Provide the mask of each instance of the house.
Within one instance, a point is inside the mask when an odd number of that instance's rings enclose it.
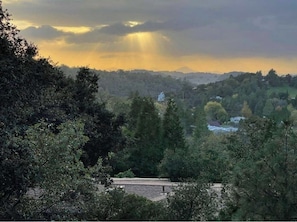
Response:
[[[157,101],[160,102],[164,102],[165,100],[165,96],[164,92],[161,92],[158,96],[158,97]]]
[[[246,118],[242,116],[238,116],[236,117],[232,117],[230,118],[230,122],[235,124],[239,124],[240,121],[245,119]]]

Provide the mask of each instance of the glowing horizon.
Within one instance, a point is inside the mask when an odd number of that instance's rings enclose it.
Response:
[[[85,66],[96,69],[112,71],[121,69],[126,70],[143,69],[157,71],[174,71],[184,67],[195,72],[205,72],[222,74],[233,71],[256,72],[261,70],[264,76],[271,69],[275,69],[278,74],[295,74],[296,66],[291,67],[291,64],[297,64],[297,59],[296,58],[289,60],[278,58],[271,59],[263,58],[219,58],[196,54],[191,56],[175,58],[171,56],[167,56],[152,52],[150,53],[145,50],[145,52],[140,53],[136,51],[128,52],[97,52],[97,50],[83,51],[76,52],[71,50],[71,47],[64,45],[62,40],[52,44],[44,43],[39,45],[40,57],[48,58],[59,65],[66,65],[70,67],[78,67]],[[140,43],[138,39],[137,42],[141,50],[147,47],[144,42]],[[64,48],[61,51],[60,47]]]

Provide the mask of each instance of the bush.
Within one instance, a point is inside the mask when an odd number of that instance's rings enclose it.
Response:
[[[180,185],[174,190],[175,194],[167,199],[168,203],[168,219],[171,220],[197,220],[197,221],[201,220],[205,221],[206,220],[214,220],[218,210],[217,207],[217,194],[209,188],[211,186],[203,181],[196,181],[194,182],[184,183]]]
[[[99,197],[97,205],[94,209],[92,213],[92,218],[88,218],[88,220],[142,220],[140,221],[147,220],[165,220],[165,207],[161,203],[157,203],[140,196],[125,193],[122,189],[114,189],[102,194]]]
[[[131,178],[135,177],[135,175],[132,171],[131,168],[123,172],[121,172],[115,175],[115,177],[120,178]]]

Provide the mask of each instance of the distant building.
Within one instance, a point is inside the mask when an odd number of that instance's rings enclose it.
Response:
[[[238,116],[236,117],[232,117],[230,118],[230,122],[237,124],[242,120],[246,119],[244,118],[246,117]]]
[[[164,102],[165,100],[165,96],[164,92],[161,92],[158,96],[158,97],[157,101],[160,102]]]
[[[217,121],[208,121],[208,125],[207,126],[209,131],[211,131],[216,134],[224,133],[228,133],[235,132],[239,129],[237,127],[227,126],[221,126],[221,124]]]
[[[220,101],[224,98],[220,96],[214,96],[209,98],[212,100],[215,100]],[[207,89],[206,88],[206,90],[207,90]]]
[[[217,134],[222,133],[228,133],[235,132],[239,129],[238,128],[230,126],[221,127],[208,125],[208,130],[213,132]]]

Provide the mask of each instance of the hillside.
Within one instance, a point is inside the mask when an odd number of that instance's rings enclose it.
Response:
[[[212,73],[200,73],[202,72],[184,74],[176,71],[172,72],[166,71],[158,72],[147,70],[140,70],[122,71],[124,70],[113,71],[91,70],[99,74],[99,90],[106,93],[111,96],[116,97],[127,98],[132,93],[137,91],[140,96],[150,96],[156,100],[160,93],[164,92],[166,97],[170,96],[175,98],[186,109],[198,106],[204,106],[208,101],[217,100],[214,98],[222,98],[219,101],[224,107],[230,116],[234,116],[241,115],[241,111],[244,101],[247,102],[252,112],[257,115],[262,116],[270,102],[273,102],[274,109],[279,106],[284,107],[288,104],[296,102],[289,100],[296,97],[297,77],[293,75],[279,76],[272,70],[263,76],[261,72],[253,73],[231,72],[220,75]],[[67,76],[75,77],[78,68],[72,68],[65,66],[59,67]]]
[[[99,88],[104,91],[113,96],[123,97],[127,97],[133,92],[138,92],[142,96],[149,96],[155,98],[163,91],[166,95],[174,95],[179,94],[186,85],[192,88],[198,85],[212,83],[220,81],[229,78],[230,75],[235,76],[243,73],[238,72],[234,72],[226,73],[221,75],[213,73],[208,73],[198,72],[185,74],[185,73],[174,71],[175,72],[163,71],[158,72],[147,70],[137,70],[125,71],[121,70],[115,71],[91,70],[100,75]],[[74,78],[79,68],[72,68],[62,65],[60,68],[66,75]]]

